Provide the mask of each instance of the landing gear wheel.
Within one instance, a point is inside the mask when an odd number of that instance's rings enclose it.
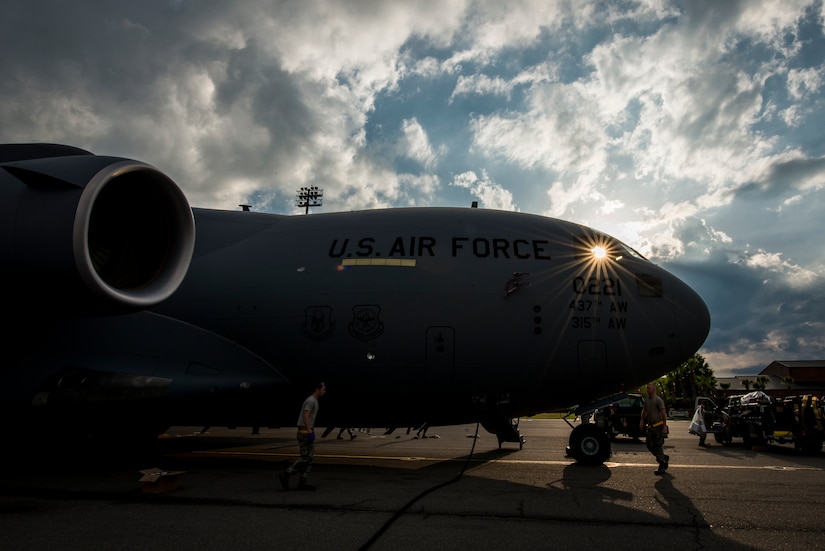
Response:
[[[609,437],[603,430],[592,424],[583,424],[577,426],[571,433],[569,441],[570,453],[579,464],[584,465],[599,465],[604,463],[609,457],[611,453],[611,446]]]

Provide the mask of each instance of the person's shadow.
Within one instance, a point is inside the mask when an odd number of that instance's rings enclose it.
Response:
[[[633,497],[632,493],[602,486],[612,475],[611,469],[604,465],[592,466],[584,466],[574,463],[564,468],[562,480],[562,489],[568,491],[574,491],[590,498],[597,502],[631,501]],[[555,486],[551,482],[548,486]]]
[[[707,522],[702,513],[694,504],[690,498],[680,491],[677,487],[673,485],[673,476],[665,472],[653,486],[659,494],[653,497],[666,512],[673,522],[686,525],[692,525],[699,529],[710,529],[711,525]]]

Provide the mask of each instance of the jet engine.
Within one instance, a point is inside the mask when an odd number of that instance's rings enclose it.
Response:
[[[12,305],[31,313],[40,304],[96,313],[118,310],[138,310],[148,308],[166,299],[178,288],[188,269],[194,247],[195,229],[191,209],[182,191],[168,176],[148,164],[124,158],[97,156],[80,149],[49,144],[18,144],[0,147],[0,231],[0,282]]]

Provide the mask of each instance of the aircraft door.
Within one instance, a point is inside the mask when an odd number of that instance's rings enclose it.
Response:
[[[426,334],[426,360],[425,364],[426,376],[426,384],[447,385],[454,383],[455,339],[455,333],[453,327],[443,326],[435,326],[427,329]]]

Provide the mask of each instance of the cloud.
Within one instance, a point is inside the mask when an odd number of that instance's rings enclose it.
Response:
[[[472,194],[480,199],[481,203],[480,207],[495,209],[514,211],[518,210],[513,203],[513,198],[511,193],[496,183],[491,180],[486,172],[482,170],[480,178],[475,172],[469,171],[456,176],[451,183],[451,185],[469,190]]]
[[[739,368],[754,375],[775,359],[820,358],[822,319],[815,314],[819,308],[825,307],[825,294],[821,290],[823,283],[799,285],[794,281],[794,269],[785,266],[771,255],[740,258],[732,250],[730,255],[713,252],[713,262],[691,263],[666,263],[662,266],[691,283],[708,304],[713,305],[711,331],[702,353],[717,373],[731,373]],[[762,264],[768,264],[768,273],[775,275],[766,279]]]
[[[782,259],[782,253],[777,252],[771,253],[759,250],[742,259],[746,266],[762,271],[776,274],[782,277],[785,282],[792,288],[809,288],[823,283],[823,276],[813,271],[788,262]]]
[[[790,69],[787,76],[788,88],[789,93],[792,99],[799,100],[805,96],[816,93],[821,89],[823,81],[823,70],[820,68],[807,68],[805,69]]]
[[[233,209],[244,202],[261,211],[296,214],[295,191],[311,184],[325,189],[323,211],[419,205],[467,205],[468,192],[488,208],[519,210],[569,219],[608,231],[657,262],[681,271],[709,303],[715,327],[703,352],[738,369],[775,360],[825,356],[821,333],[825,316],[818,290],[825,267],[821,242],[825,155],[821,127],[825,124],[823,2],[810,0],[672,3],[662,0],[621,2],[571,1],[344,2],[251,0],[241,3],[176,2],[105,3],[26,2],[11,0],[0,19],[1,70],[0,137],[4,142],[51,141],[151,162],[178,181],[193,205]]]
[[[561,172],[584,171],[592,172],[601,169],[605,162],[607,137],[600,119],[585,107],[593,103],[585,88],[578,84],[538,84],[530,89],[527,102],[529,109],[525,114],[510,113],[477,117],[473,122],[475,145],[488,154],[499,155],[528,169],[542,169]]]
[[[432,168],[435,164],[437,160],[437,155],[429,142],[426,132],[416,119],[412,118],[403,121],[402,126],[402,139],[399,144],[399,148],[398,155],[410,158],[420,163],[426,168]]]
[[[825,156],[818,158],[803,158],[799,152],[790,152],[780,158],[771,158],[766,166],[762,163],[764,169],[755,181],[748,182],[735,191],[739,194],[744,195],[759,193],[769,196],[774,196],[786,193],[790,190],[819,190],[825,187]]]

